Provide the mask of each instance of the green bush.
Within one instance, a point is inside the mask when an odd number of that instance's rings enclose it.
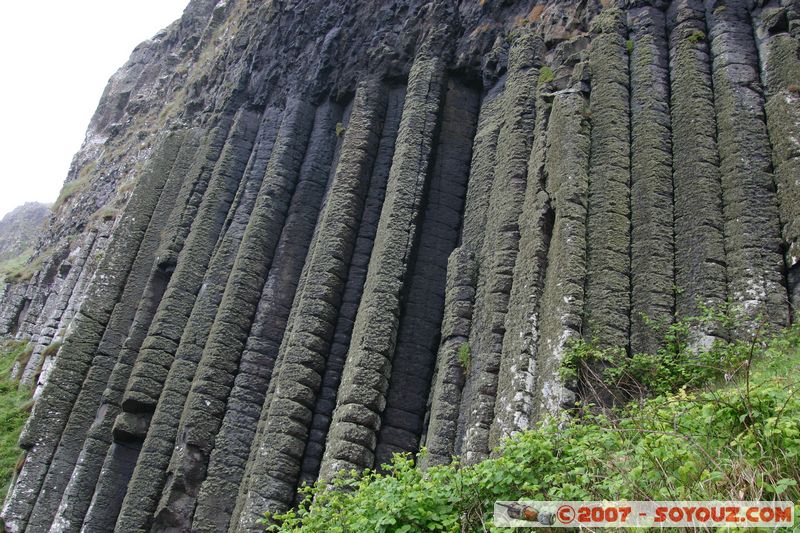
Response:
[[[751,343],[732,343],[722,356],[749,362],[738,366],[723,384],[691,387],[713,376],[674,373],[674,369],[658,371],[671,378],[670,386],[678,389],[626,405],[609,416],[582,409],[575,415],[542,421],[536,428],[507,439],[495,457],[461,469],[457,463],[423,470],[416,467],[412,455],[397,456],[383,474],[372,470],[346,473],[327,484],[321,482],[301,490],[305,498],[298,508],[280,515],[267,515],[264,522],[268,531],[346,532],[477,531],[490,530],[493,505],[496,500],[645,500],[649,499],[684,500],[800,500],[797,482],[800,477],[800,395],[796,394],[800,380],[800,327],[796,326],[770,338]]]
[[[587,342],[581,339],[575,340],[569,347],[560,370],[563,379],[577,379],[590,380],[602,389],[604,395],[613,397],[623,402],[632,398],[673,392],[682,387],[696,388],[710,382],[734,375],[753,355],[756,350],[764,347],[766,343],[757,329],[749,339],[739,338],[729,342],[717,338],[708,348],[697,349],[694,332],[710,329],[736,330],[743,321],[729,304],[719,310],[705,308],[702,316],[685,318],[665,327],[650,324],[655,328],[663,331],[663,340],[659,349],[654,353],[637,353],[629,357],[624,348],[617,347],[605,348],[599,347],[597,341]]]

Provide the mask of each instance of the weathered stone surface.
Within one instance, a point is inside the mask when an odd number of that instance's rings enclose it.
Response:
[[[449,463],[454,454],[461,395],[465,380],[465,374],[469,367],[469,360],[459,354],[472,355],[467,353],[477,279],[477,265],[475,254],[463,245],[452,252],[448,262],[446,292],[439,350],[437,356],[435,376],[432,385],[430,412],[426,438],[423,443],[428,453],[422,458],[422,466],[428,466]]]
[[[479,104],[477,92],[452,79],[448,84],[445,94],[438,141],[419,231],[419,238],[403,305],[388,390],[375,452],[375,464],[380,465],[390,462],[394,452],[417,451],[422,432],[430,386],[439,340],[439,326],[442,322],[447,264],[448,257],[459,241],[459,230],[465,196],[471,153],[470,149],[475,132]]]
[[[703,306],[718,307],[726,301],[726,264],[723,231],[722,196],[716,135],[716,120],[707,40],[694,38],[705,32],[704,11],[701,2],[693,0],[681,0],[672,3],[668,12],[668,22],[670,49],[671,111],[673,154],[677,157],[673,166],[676,313],[678,317],[697,316]],[[725,334],[712,328],[704,333],[720,336]]]
[[[302,481],[311,483],[317,479],[333,412],[355,320],[366,279],[368,267],[383,204],[405,98],[405,88],[394,88],[389,91],[383,129],[372,173],[356,242],[334,334],[327,359],[321,387],[315,406],[311,432],[306,447],[302,468]]]
[[[617,9],[609,9],[600,14],[594,22],[594,29],[597,33],[592,42],[588,60],[591,77],[591,91],[589,108],[592,123],[587,226],[587,267],[584,322],[582,333],[587,340],[595,340],[602,346],[627,346],[629,341],[631,301],[630,254],[631,239],[630,144],[631,139],[629,62],[626,47],[627,28],[624,13]]]
[[[711,53],[723,199],[725,246],[727,262],[728,294],[735,304],[751,318],[761,314],[768,325],[779,327],[788,323],[788,306],[783,267],[778,209],[764,109],[764,100],[759,75],[759,62],[754,41],[754,33],[749,21],[748,1],[730,0],[721,10],[717,1],[706,1]]]
[[[630,67],[631,159],[630,197],[631,235],[630,253],[631,269],[631,314],[630,353],[653,352],[657,350],[665,328],[671,323],[675,308],[674,267],[672,149],[669,98],[669,48],[667,44],[665,14],[655,7],[644,7],[627,11],[627,21],[632,48],[629,52]]]
[[[100,344],[64,431],[58,448],[52,460],[38,501],[34,509],[29,527],[33,530],[44,530],[49,527],[62,501],[68,482],[76,483],[81,482],[73,470],[84,447],[84,439],[98,421],[96,417],[87,417],[85,413],[92,413],[99,410],[118,358],[124,357],[123,351],[131,333],[131,329],[138,315],[138,309],[118,305],[115,309],[117,320],[112,319]],[[188,145],[190,155],[194,154],[190,133],[181,132],[174,134],[176,145],[174,159],[133,265],[121,298],[123,302],[137,303],[147,300],[151,279],[151,269],[160,241],[164,224],[174,205],[184,177],[185,150],[183,145]],[[59,515],[59,523],[64,527],[78,528],[90,499],[88,494],[76,494],[71,497],[81,500],[74,505],[64,502],[65,507]],[[66,517],[75,510],[81,518],[68,521]],[[100,467],[102,458],[98,457],[95,467]],[[96,475],[90,478],[91,487],[96,481]],[[102,445],[92,448],[96,452]],[[106,424],[112,422],[110,416]],[[111,435],[107,433],[103,436],[107,438]]]
[[[757,42],[761,67],[761,79],[764,86],[766,102],[765,108],[770,142],[772,147],[772,157],[774,178],[776,182],[785,261],[788,272],[787,280],[790,300],[795,317],[800,309],[800,182],[797,178],[800,167],[800,152],[797,148],[797,141],[800,137],[800,96],[796,90],[800,85],[800,41],[791,32],[791,24],[796,24],[800,15],[789,0],[778,3],[770,2],[755,14]]]
[[[298,502],[298,485],[329,478],[342,469],[378,467],[396,453],[428,448],[422,466],[482,460],[508,436],[585,399],[607,401],[586,377],[564,383],[559,370],[571,340],[584,339],[637,352],[658,350],[659,331],[673,320],[731,301],[755,318],[760,312],[773,327],[788,323],[800,300],[799,132],[800,12],[796,0],[555,1],[459,2],[453,0],[256,2],[192,0],[180,21],[141,46],[111,81],[68,176],[69,187],[35,246],[29,280],[0,287],[0,332],[31,343],[31,358],[13,369],[39,400],[20,442],[28,456],[2,513],[10,532],[258,531],[264,510],[285,510]],[[697,344],[737,334],[708,322],[694,332]]]
[[[306,280],[295,299],[297,314],[293,326],[288,330],[280,352],[282,361],[271,379],[275,384],[271,399],[264,404],[263,425],[253,445],[255,456],[245,492],[240,493],[241,508],[230,527],[230,531],[247,531],[258,528],[257,521],[264,508],[285,508],[293,503],[296,483],[299,478],[303,452],[301,435],[307,435],[311,421],[314,398],[319,387],[352,254],[358,223],[361,218],[367,189],[380,138],[385,110],[385,89],[378,84],[366,83],[359,87],[344,140],[337,170],[318,224],[319,232],[307,260]]]
[[[539,73],[537,64],[541,43],[533,32],[523,31],[517,37],[509,53],[509,69],[502,98],[503,125],[498,134],[494,175],[487,212],[485,234],[477,255],[481,274],[478,282],[472,331],[470,335],[471,365],[463,393],[459,427],[462,444],[455,449],[469,463],[479,461],[489,454],[488,434],[492,421],[504,332],[504,322],[513,280],[513,271],[518,249],[519,233],[518,220],[521,213],[527,182],[527,163],[532,145],[535,117],[535,91]]]
[[[197,506],[192,525],[192,531],[226,531],[258,422],[260,411],[285,329],[288,316],[319,212],[320,206],[331,172],[331,165],[337,145],[335,126],[342,115],[342,107],[326,102],[318,108],[306,154],[270,272],[262,291],[260,300],[239,365],[238,372],[228,399],[224,418],[210,457],[208,472],[197,498]]]
[[[151,164],[149,170],[138,185],[136,199],[128,204],[119,227],[100,268],[102,273],[94,282],[76,323],[74,333],[67,338],[48,383],[34,409],[20,439],[20,445],[28,450],[25,464],[2,516],[12,530],[25,530],[51,461],[76,400],[80,395],[84,378],[91,368],[92,361],[124,290],[135,258],[180,145],[174,137],[170,137]],[[91,420],[92,412],[80,413]]]
[[[328,480],[341,469],[372,467],[375,460],[374,455],[381,415],[385,409],[393,356],[398,334],[403,292],[407,290],[408,270],[419,231],[424,195],[429,183],[429,167],[432,162],[437,124],[444,93],[444,61],[424,49],[417,57],[412,67],[385,199],[362,298],[356,318],[325,452],[319,476]],[[354,409],[366,410],[362,419],[347,415]]]

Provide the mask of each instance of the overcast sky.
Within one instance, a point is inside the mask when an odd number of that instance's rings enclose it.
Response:
[[[17,206],[27,201],[53,202],[57,197],[73,156],[82,143],[86,129],[108,79],[126,60],[137,44],[151,37],[180,16],[189,0],[16,0],[2,3],[0,29],[0,199],[0,218]]]

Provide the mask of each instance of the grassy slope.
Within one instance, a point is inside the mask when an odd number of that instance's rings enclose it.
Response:
[[[716,357],[734,365],[708,384],[686,387],[633,403],[609,416],[588,415],[544,422],[540,427],[508,440],[497,457],[467,468],[435,467],[424,473],[415,467],[413,457],[399,457],[385,475],[369,471],[359,477],[338,479],[335,484],[350,490],[330,491],[321,486],[307,489],[308,497],[298,510],[276,518],[271,529],[285,531],[478,531],[491,528],[492,503],[496,500],[618,500],[694,500],[715,499],[800,501],[800,393],[800,327],[795,326],[764,342],[733,344],[699,358],[704,366]]]
[[[19,391],[18,382],[10,379],[10,372],[15,361],[26,356],[26,344],[7,340],[0,340],[0,503],[4,498],[21,453],[17,445],[19,435],[28,415],[28,409],[30,402],[30,391]]]

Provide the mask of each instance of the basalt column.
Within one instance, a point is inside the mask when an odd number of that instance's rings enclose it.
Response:
[[[293,325],[286,333],[272,380],[270,400],[266,401],[262,413],[263,425],[253,446],[249,476],[239,496],[238,511],[231,522],[230,531],[258,531],[258,518],[268,509],[285,509],[293,503],[306,441],[313,415],[314,400],[321,384],[321,378],[333,333],[362,212],[367,189],[380,137],[385,109],[385,89],[380,83],[363,83],[357,90],[350,122],[344,138],[339,164],[320,219],[312,248],[307,258],[304,279],[294,302]]]
[[[674,280],[673,200],[671,128],[669,102],[669,49],[667,45],[665,16],[661,10],[652,6],[628,10],[631,99],[631,245],[630,249],[631,271],[631,321],[630,344],[632,353],[655,352],[663,335],[663,329],[670,324],[674,311]]]
[[[629,341],[631,296],[630,261],[630,215],[630,126],[629,61],[626,49],[626,29],[623,11],[610,9],[600,13],[593,23],[596,34],[591,44],[589,63],[591,78],[590,110],[592,123],[587,230],[587,271],[583,336],[590,341],[596,340],[601,346],[627,346]]]
[[[708,46],[706,40],[700,37],[705,35],[704,9],[699,0],[679,0],[672,3],[667,14],[669,33],[672,137],[673,153],[680,156],[673,166],[676,314],[678,318],[698,315],[703,306],[718,307],[726,300],[726,268],[723,230],[722,197],[719,170],[719,159],[716,140],[716,123]],[[723,336],[724,332],[712,327],[703,333],[715,336]]]
[[[103,395],[116,362],[124,349],[124,340],[128,337],[139,306],[117,307],[93,361],[63,433],[57,450],[53,458],[38,501],[34,509],[29,527],[32,531],[45,530],[50,526],[68,483],[71,479],[76,462],[83,448],[85,437],[97,417],[92,415],[100,408]],[[162,231],[180,190],[185,174],[175,172],[185,165],[184,152],[181,148],[170,171],[142,242],[121,298],[122,302],[140,302],[149,296],[147,290],[152,265],[160,242]],[[182,143],[191,147],[191,135],[180,134]],[[83,502],[88,505],[89,495],[84,494]]]
[[[361,298],[383,204],[405,98],[405,87],[396,87],[389,92],[384,126],[372,174],[356,243],[333,339],[326,363],[321,389],[315,405],[311,431],[306,446],[302,469],[302,481],[312,483],[317,479],[339,387],[355,319]]]
[[[443,321],[440,334],[440,342],[429,401],[428,425],[425,430],[424,444],[429,451],[424,460],[425,465],[447,463],[455,453],[462,393],[469,367],[469,339],[477,282],[478,267],[476,253],[482,245],[495,170],[497,143],[504,116],[502,103],[505,78],[494,85],[483,98],[472,148],[472,156],[461,233],[462,245],[451,254],[448,264]]]
[[[495,448],[504,437],[527,427],[534,382],[533,365],[536,358],[536,347],[538,336],[539,308],[547,263],[547,251],[551,237],[553,221],[553,211],[550,200],[545,190],[545,167],[548,142],[546,133],[550,110],[550,99],[541,95],[553,89],[549,84],[541,83],[537,86],[536,117],[533,145],[528,163],[528,180],[522,212],[518,223],[520,235],[519,248],[505,322],[505,330],[518,333],[504,336],[498,379],[493,422],[489,434],[489,449]]]
[[[125,498],[117,525],[119,531],[148,530],[165,482],[169,482],[167,467],[179,434],[180,414],[184,409],[199,364],[207,352],[217,331],[221,314],[231,305],[228,292],[238,271],[236,261],[240,260],[249,240],[256,237],[253,233],[254,221],[260,219],[277,241],[297,178],[313,116],[310,106],[302,102],[290,102],[273,145],[269,151],[254,151],[250,158],[250,172],[264,175],[250,216],[245,213],[238,225],[238,232],[226,234],[217,250],[209,272],[216,276],[210,298],[202,298],[207,293],[201,293],[192,313],[193,317],[185,331],[166,380],[147,435],[142,446],[142,452]],[[264,244],[260,257],[268,267],[275,247]],[[257,298],[261,288],[259,285],[251,299]],[[270,121],[262,119],[262,126],[269,128]],[[269,145],[273,144],[270,133],[265,141]]]
[[[167,286],[159,303],[138,354],[120,362],[114,386],[121,386],[128,371],[128,363],[135,361],[123,396],[122,411],[115,419],[113,427],[114,442],[107,453],[92,503],[84,521],[84,530],[107,531],[112,529],[132,471],[137,462],[139,449],[162,386],[160,370],[172,360],[187,322],[215,246],[239,186],[256,132],[258,115],[242,109],[231,125],[230,117],[212,131],[200,153],[200,157],[187,179],[197,178],[194,186],[206,191],[198,205],[193,201],[172,221],[177,229],[171,236],[174,240],[165,244],[167,254],[174,253],[174,272],[168,278]],[[132,383],[137,401],[131,401]],[[189,231],[182,230],[189,225]]]
[[[120,409],[120,404],[132,363],[144,337],[166,286],[168,275],[161,262],[159,252],[163,251],[163,242],[169,242],[174,227],[166,218],[173,219],[186,205],[189,200],[188,189],[185,179],[196,153],[200,135],[194,129],[187,134],[153,216],[164,217],[156,224],[151,223],[148,231],[160,235],[159,249],[153,254],[150,274],[127,338],[124,343],[111,373],[100,403],[100,408],[87,434],[75,468],[64,491],[55,520],[51,529],[53,533],[79,530],[91,500],[106,453],[111,442],[111,426]]]
[[[263,288],[277,253],[280,239],[292,206],[297,183],[308,180],[303,172],[317,172],[324,183],[335,146],[335,118],[328,113],[319,113],[315,122],[313,108],[302,105],[294,130],[282,131],[275,150],[275,156],[268,169],[267,184],[262,190],[246,231],[216,318],[212,327],[187,398],[168,472],[168,478],[156,516],[154,531],[168,530],[174,527],[189,529],[200,484],[205,477],[208,459],[224,416],[228,398],[239,367],[239,358],[244,349]],[[303,166],[304,156],[309,165]],[[282,144],[288,139],[288,147]]]
[[[127,205],[116,233],[100,266],[102,274],[93,284],[76,322],[75,329],[63,346],[47,385],[35,406],[19,444],[28,450],[25,463],[3,515],[8,527],[15,531],[24,531],[46,474],[50,463],[85,378],[126,285],[131,269],[174,160],[180,147],[180,135],[169,136],[157,153],[147,171],[137,184],[134,199]]]
[[[489,203],[486,214],[486,226],[482,246],[478,254],[479,276],[472,330],[470,337],[470,367],[463,393],[458,433],[463,444],[456,446],[456,453],[461,454],[466,462],[473,463],[485,458],[489,452],[488,433],[493,420],[497,382],[505,330],[504,324],[513,278],[513,272],[518,250],[519,234],[518,221],[525,195],[527,176],[527,163],[532,146],[535,117],[535,93],[539,71],[536,64],[541,42],[532,32],[524,31],[518,35],[509,52],[509,68],[502,101],[503,124],[498,134],[494,175]]]
[[[318,108],[306,155],[269,275],[262,291],[260,300],[239,365],[238,371],[227,402],[226,411],[209,460],[208,472],[199,493],[191,530],[214,532],[227,530],[258,422],[266,391],[286,326],[291,306],[319,213],[321,202],[329,180],[331,165],[337,145],[336,125],[342,118],[342,110],[339,105],[327,102]]]
[[[474,254],[463,246],[456,249],[449,258],[444,313],[441,330],[441,341],[437,357],[436,370],[432,385],[430,414],[424,445],[427,449],[427,453],[422,459],[422,466],[428,466],[449,463],[454,454],[461,395],[465,380],[465,374],[469,367],[469,361],[460,354],[466,354],[471,325],[477,277],[477,262]]]
[[[190,357],[202,350],[206,335],[222,296],[223,288],[232,264],[235,253],[254,205],[256,196],[261,185],[265,168],[270,156],[281,114],[276,109],[268,109],[265,113],[255,139],[255,145],[222,229],[203,281],[203,290],[199,293],[175,356],[177,360]],[[129,416],[117,423],[115,430],[115,442],[108,456],[103,478],[98,485],[92,515],[87,521],[95,530],[112,528],[122,502],[127,484],[139,456],[139,448],[147,430],[148,417]],[[120,384],[124,376],[128,371],[120,373]],[[139,423],[127,424],[138,419]],[[119,463],[125,466],[115,468]],[[129,368],[125,364],[122,369]]]
[[[568,342],[581,336],[584,299],[584,281],[586,274],[586,236],[590,146],[590,125],[586,114],[587,100],[584,94],[575,90],[555,95],[548,125],[548,149],[545,167],[546,183],[545,187],[554,211],[552,235],[547,255],[547,267],[539,311],[539,336],[534,365],[535,382],[530,414],[524,413],[529,421],[536,421],[547,415],[555,415],[574,401],[574,384],[564,384],[559,373]]]
[[[390,462],[393,452],[417,451],[422,432],[432,373],[436,358],[445,294],[446,273],[448,257],[458,243],[460,226],[479,105],[479,97],[476,91],[451,79],[446,92],[436,152],[425,209],[420,226],[420,235],[403,308],[395,351],[392,361],[390,383],[377,442],[375,463],[379,465]]]
[[[800,151],[796,145],[800,135],[800,41],[796,27],[800,17],[796,3],[789,0],[770,2],[757,12],[757,32],[761,69],[761,76],[765,92],[767,123],[772,150],[772,159],[779,203],[779,213],[782,229],[785,262],[788,270],[788,288],[795,319],[800,311],[800,182],[797,178],[800,173]]]
[[[329,479],[339,470],[353,468],[362,469],[374,465],[378,431],[381,426],[381,414],[385,408],[402,304],[402,295],[408,280],[408,270],[419,231],[440,109],[444,91],[444,61],[429,51],[426,43],[418,54],[411,69],[397,144],[388,181],[385,204],[381,216],[363,295],[357,314],[320,472],[320,478]]]
[[[64,521],[64,526],[79,527],[86,511],[90,516],[83,527],[87,530],[108,530],[112,528],[129,478],[138,456],[138,447],[132,443],[112,443],[112,426],[120,412],[125,390],[134,364],[172,276],[179,255],[190,231],[192,217],[199,208],[213,168],[213,160],[218,158],[229,129],[230,120],[203,136],[196,134],[184,148],[180,158],[186,162],[173,168],[173,172],[185,174],[180,193],[166,225],[162,230],[162,241],[151,270],[150,278],[131,330],[109,379],[99,413],[90,430],[83,453],[62,503],[70,522]],[[93,510],[80,509],[87,497],[90,498],[94,488]],[[190,153],[197,153],[193,164],[188,167]],[[107,521],[99,527],[93,527],[101,517]],[[91,478],[95,478],[97,483],[91,483]]]
[[[759,74],[759,65],[747,1],[731,0],[723,4],[714,0],[705,2],[713,62],[713,76],[723,194],[724,226],[729,296],[738,307],[751,317],[762,315],[767,324],[778,328],[788,322],[788,304],[783,272],[780,230],[770,147],[765,120],[764,101]]]
[[[157,152],[148,169],[137,184],[135,201],[129,202],[122,215],[123,219],[101,265],[102,276],[93,285],[76,323],[75,330],[63,346],[47,385],[37,403],[20,440],[20,445],[28,450],[24,466],[3,515],[7,525],[14,531],[24,531],[39,492],[73,407],[99,347],[102,343],[116,340],[117,331],[106,333],[111,322],[129,306],[133,306],[134,302],[121,302],[135,260],[172,165],[178,152],[182,135],[176,134],[168,137]],[[51,498],[60,498],[60,494],[53,494]]]

